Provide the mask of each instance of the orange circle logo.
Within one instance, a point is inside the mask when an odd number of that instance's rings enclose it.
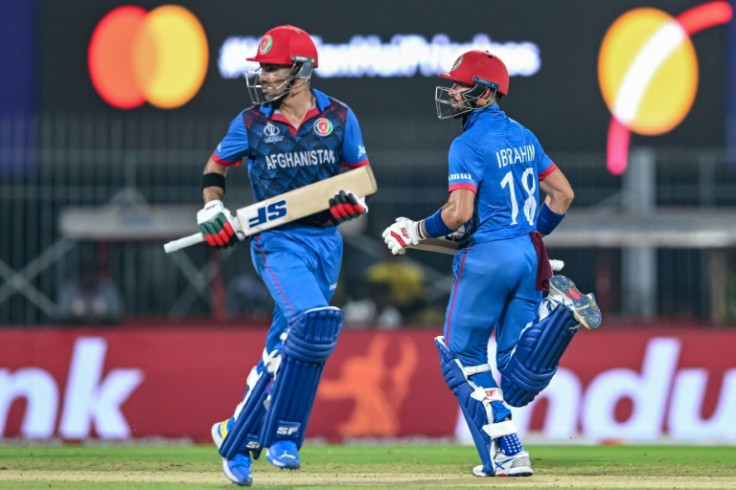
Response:
[[[630,132],[651,136],[667,133],[679,125],[691,109],[697,91],[699,78],[697,57],[690,36],[708,27],[729,22],[734,11],[728,1],[716,0],[696,6],[675,17],[654,8],[638,8],[625,13],[612,24],[604,37],[599,54],[598,75],[602,96],[612,116],[608,137],[607,164],[612,174],[622,174],[626,168]]]
[[[693,104],[698,84],[698,62],[692,42],[683,29],[669,14],[652,8],[640,8],[628,12],[617,19],[609,29],[603,41],[599,57],[598,73],[603,97],[613,116],[635,133],[647,135],[657,135],[665,133],[677,126],[685,117]]]
[[[189,10],[177,5],[163,5],[149,12],[137,6],[125,5],[110,11],[97,25],[91,38],[88,51],[88,66],[92,82],[97,92],[109,104],[120,109],[132,109],[146,102],[163,109],[172,109],[182,106],[194,97],[204,81],[208,63],[208,46],[204,30],[199,21]]]

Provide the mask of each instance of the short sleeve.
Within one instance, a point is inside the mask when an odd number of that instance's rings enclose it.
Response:
[[[558,168],[551,159],[547,156],[542,147],[535,135],[533,138],[533,143],[535,151],[537,169],[540,182],[548,175]]]
[[[451,144],[448,157],[449,165],[448,186],[449,192],[459,189],[468,189],[477,192],[483,173],[484,166],[482,157],[478,151],[460,139],[457,139]]]
[[[242,159],[248,154],[249,150],[248,136],[242,113],[234,118],[230,125],[226,134],[217,146],[212,155],[212,159],[219,164],[225,166],[239,165]]]
[[[362,134],[357,118],[349,107],[347,110],[345,134],[342,147],[342,164],[350,168],[357,168],[368,164],[368,158],[363,141]]]

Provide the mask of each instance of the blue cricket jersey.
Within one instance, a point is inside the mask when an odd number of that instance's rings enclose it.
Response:
[[[317,104],[308,113],[299,128],[294,128],[285,117],[268,104],[250,107],[241,112],[231,123],[227,133],[211,156],[215,162],[225,166],[240,165],[242,160],[247,160],[249,180],[257,202],[338,174],[342,167],[355,168],[369,164],[358,122],[353,112],[347,105],[312,88]]]
[[[464,247],[477,243],[516,237],[536,230],[536,221],[539,210],[539,181],[558,168],[544,152],[537,138],[533,133],[501,111],[497,104],[489,107],[473,111],[464,122],[464,132],[452,142],[449,152],[449,191],[460,189],[469,189],[476,193],[473,218],[465,225],[465,235],[460,245]]]

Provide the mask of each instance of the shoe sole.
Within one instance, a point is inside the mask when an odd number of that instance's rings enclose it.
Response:
[[[482,471],[482,465],[477,466],[479,467],[474,467],[472,471],[473,476],[478,477],[528,477],[533,476],[533,472],[531,467],[523,467],[513,468],[512,471],[506,473],[492,474],[487,474]]]
[[[566,277],[555,275],[550,281],[550,290],[571,300],[573,304],[572,308],[575,319],[583,326],[591,330],[599,328],[602,320],[602,316],[596,302],[593,294],[588,295],[583,295],[576,287],[573,281]]]
[[[529,467],[518,467],[520,468],[515,468],[510,472],[503,474],[495,475],[501,477],[526,477],[533,476],[533,470]]]

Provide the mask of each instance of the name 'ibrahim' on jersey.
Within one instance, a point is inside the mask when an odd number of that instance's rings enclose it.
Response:
[[[538,182],[554,171],[557,167],[544,152],[536,136],[522,125],[507,116],[496,104],[487,108],[473,111],[465,121],[463,133],[453,141],[449,153],[449,191],[460,189],[469,189],[476,193],[474,215],[465,226],[465,237],[461,243],[462,247],[477,243],[520,236],[536,230],[536,221],[539,211],[539,187]]]
[[[243,159],[247,159],[249,179],[257,202],[283,193],[339,174],[342,167],[355,168],[369,164],[358,122],[353,112],[347,105],[317,90],[311,89],[317,104],[307,114],[299,128],[294,128],[282,114],[268,105],[253,106],[241,112],[231,123],[227,133],[211,156],[215,162],[225,166],[240,165]]]

